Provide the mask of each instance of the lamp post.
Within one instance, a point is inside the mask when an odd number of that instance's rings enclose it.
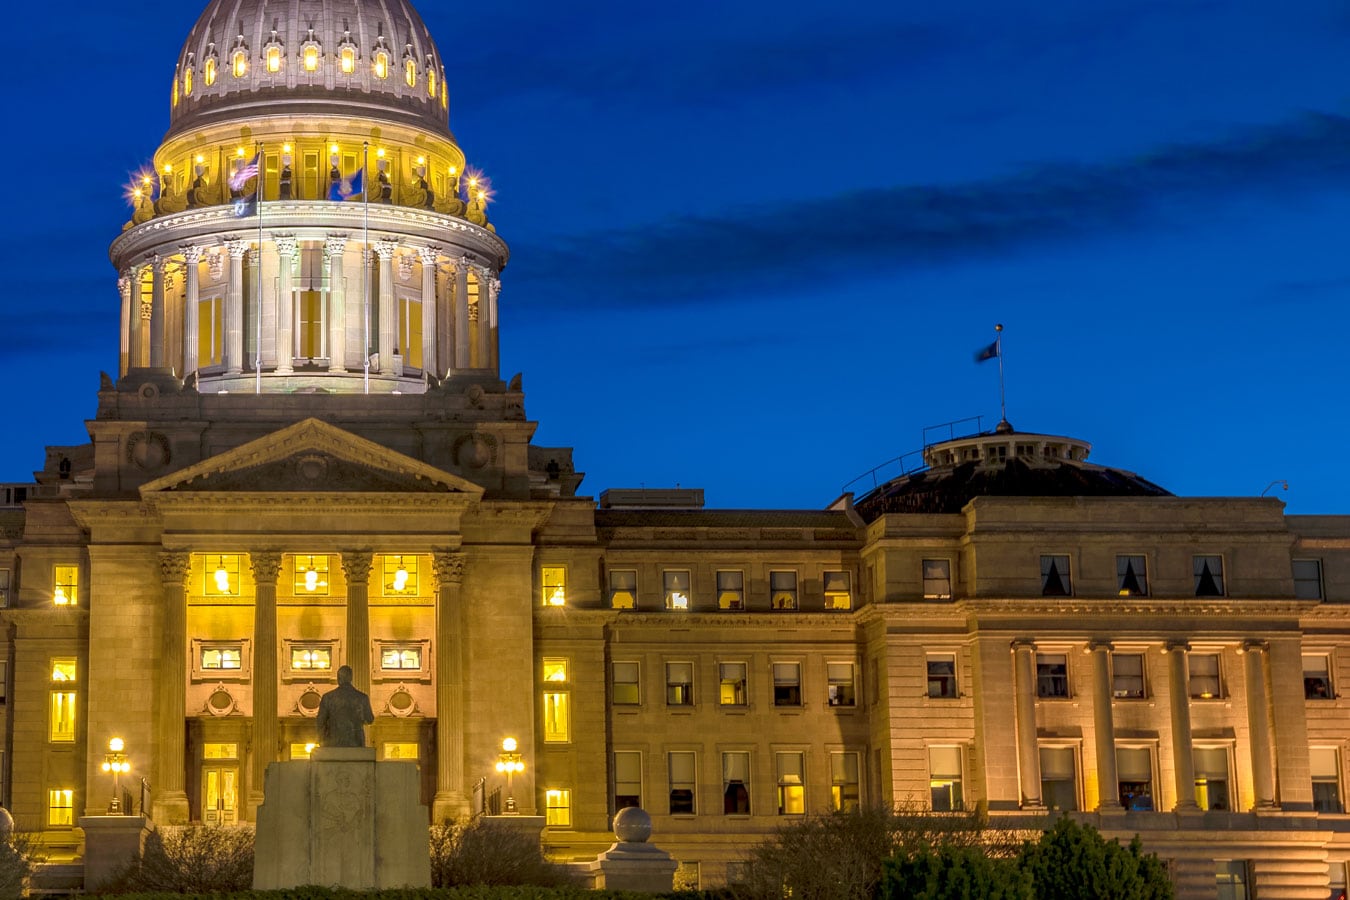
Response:
[[[102,772],[113,774],[113,794],[108,809],[108,815],[123,815],[120,785],[120,774],[130,771],[130,765],[123,752],[124,748],[124,741],[119,737],[114,737],[109,740],[108,747],[102,767]]]
[[[515,815],[517,810],[513,792],[513,777],[515,773],[523,772],[525,767],[520,754],[517,750],[518,746],[517,742],[514,738],[508,737],[502,741],[502,749],[496,767],[497,773],[505,773],[507,781],[507,795],[505,803],[505,814]]]

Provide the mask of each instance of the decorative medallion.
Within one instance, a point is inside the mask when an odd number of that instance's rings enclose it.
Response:
[[[145,471],[157,470],[167,465],[171,457],[168,438],[160,432],[134,432],[128,439],[127,448],[127,458],[130,463]]]
[[[478,409],[482,409],[485,392],[481,385],[474,384],[469,386],[465,393],[471,407]]]
[[[320,691],[312,684],[305,687],[296,704],[296,710],[302,715],[308,717],[316,717],[321,699]]]
[[[403,717],[408,717],[417,711],[415,700],[405,686],[399,685],[390,697],[386,704],[387,711],[394,716]]]
[[[304,480],[314,482],[320,481],[328,474],[329,462],[326,457],[318,455],[306,455],[298,459],[295,464],[297,474]]]
[[[494,462],[496,453],[496,442],[494,436],[470,433],[461,436],[454,441],[452,452],[457,465],[463,469],[481,469]]]
[[[205,705],[205,711],[213,716],[220,717],[227,716],[236,711],[237,701],[227,686],[222,683],[217,686],[209,696]]]

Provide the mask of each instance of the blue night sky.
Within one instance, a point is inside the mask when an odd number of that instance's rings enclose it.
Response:
[[[493,222],[514,251],[501,294],[503,377],[522,370],[537,444],[573,446],[586,491],[638,485],[705,487],[709,506],[824,507],[852,477],[921,444],[923,426],[981,414],[988,428],[998,420],[997,365],[971,361],[1004,322],[1009,418],[1019,430],[1070,434],[1094,443],[1093,461],[1133,470],[1182,495],[1257,495],[1272,479],[1287,479],[1291,513],[1350,512],[1350,423],[1342,374],[1350,325],[1350,68],[1350,13],[1342,2],[1132,0],[908,3],[845,1],[794,5],[764,0],[472,4],[425,0],[419,6],[447,61],[452,127],[470,160],[494,181]],[[150,158],[167,126],[172,63],[204,0],[115,4],[70,0],[55,21],[10,46],[8,111],[13,136],[32,141],[12,175],[1,250],[8,283],[0,319],[10,435],[0,451],[0,480],[25,480],[42,462],[44,444],[84,443],[101,370],[116,371],[118,295],[106,248],[129,215],[121,187]]]

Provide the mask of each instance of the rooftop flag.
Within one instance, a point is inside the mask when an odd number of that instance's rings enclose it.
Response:
[[[353,175],[335,182],[330,189],[330,200],[337,201],[343,201],[362,194],[364,190],[364,179],[365,169],[361,168]]]
[[[230,188],[236,191],[240,190],[248,180],[259,176],[261,152],[260,150],[250,161],[242,165],[229,177],[228,182]]]

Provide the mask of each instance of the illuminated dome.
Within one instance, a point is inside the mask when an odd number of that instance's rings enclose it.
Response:
[[[310,116],[341,115],[389,121],[428,129],[448,138],[448,97],[442,58],[416,10],[402,0],[211,0],[191,31],[178,57],[174,73],[170,138],[189,129],[224,121],[291,112]]]

